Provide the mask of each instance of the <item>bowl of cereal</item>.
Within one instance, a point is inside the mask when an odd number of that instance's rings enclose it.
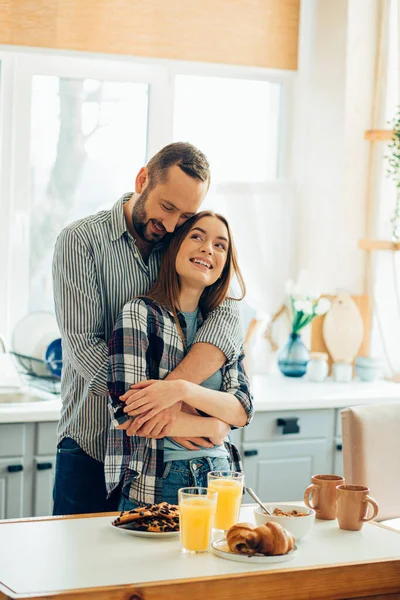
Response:
[[[257,525],[262,525],[267,522],[273,521],[278,523],[293,535],[298,540],[305,536],[311,529],[315,520],[315,511],[303,505],[279,504],[264,503],[266,507],[271,513],[269,516],[260,506],[255,507],[254,511],[255,519]]]

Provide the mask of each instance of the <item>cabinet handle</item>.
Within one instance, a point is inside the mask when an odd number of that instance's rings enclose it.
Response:
[[[245,457],[255,456],[258,455],[258,450],[254,449],[255,450],[245,450],[243,454],[244,454]]]
[[[278,418],[277,421],[277,426],[279,427],[283,427],[282,434],[284,434],[282,435],[299,433],[300,431],[300,427],[298,424],[298,418]]]
[[[44,462],[42,463],[37,463],[37,470],[47,470],[52,469],[53,466],[51,462]]]
[[[341,443],[336,445],[336,450],[341,451],[342,451],[342,445]]]
[[[19,465],[11,465],[7,466],[7,471],[10,473],[20,472],[23,471],[23,465],[21,464],[17,464]]]

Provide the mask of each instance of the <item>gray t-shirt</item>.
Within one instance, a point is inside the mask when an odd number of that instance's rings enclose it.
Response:
[[[164,438],[164,462],[179,460],[186,460],[208,456],[209,457],[224,457],[229,455],[224,445],[196,450],[188,450],[168,437]],[[197,330],[198,309],[193,312],[183,312],[186,323],[186,335],[187,347],[190,348],[194,340]],[[221,388],[222,376],[221,370],[219,370],[211,376],[200,385],[209,389],[220,391]]]

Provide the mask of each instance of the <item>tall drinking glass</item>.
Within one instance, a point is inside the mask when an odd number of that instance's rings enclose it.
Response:
[[[180,529],[181,549],[183,553],[195,553],[208,552],[211,540],[211,536],[217,504],[217,492],[204,487],[189,487],[178,490],[179,509],[180,517]]]
[[[218,493],[217,508],[214,525],[215,528],[221,530],[227,530],[239,520],[239,514],[242,500],[244,480],[244,474],[239,472],[225,471],[213,471],[208,473],[208,489]]]

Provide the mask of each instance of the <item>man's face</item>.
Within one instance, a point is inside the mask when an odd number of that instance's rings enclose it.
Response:
[[[203,182],[198,179],[194,179],[182,171],[178,166],[175,165],[169,168],[166,181],[157,185],[149,191],[146,170],[141,170],[136,181],[136,190],[139,195],[133,207],[132,214],[132,222],[135,229],[140,238],[149,243],[155,243],[161,240],[166,233],[171,233],[197,212],[206,195],[208,188],[208,182]]]

